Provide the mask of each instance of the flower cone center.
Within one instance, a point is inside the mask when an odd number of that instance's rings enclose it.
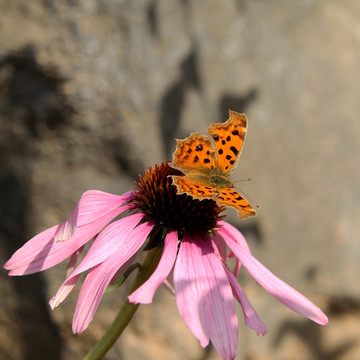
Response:
[[[170,229],[177,230],[180,235],[185,231],[199,233],[211,231],[217,227],[217,222],[224,218],[220,214],[225,208],[219,207],[216,202],[210,199],[198,200],[186,194],[178,195],[176,186],[172,184],[172,180],[171,175],[182,175],[181,171],[171,168],[167,162],[160,165],[156,165],[154,169],[150,168],[145,173],[143,177],[139,175],[139,182],[136,184],[138,189],[135,193],[135,202],[138,209],[146,214],[146,218],[155,221],[154,231],[164,234]]]

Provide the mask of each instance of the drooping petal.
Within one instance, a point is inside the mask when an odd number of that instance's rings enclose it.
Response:
[[[128,240],[127,236],[129,232],[133,230],[143,217],[143,214],[134,214],[116,221],[107,226],[96,238],[92,244],[84,258],[79,265],[69,277],[68,279],[89,269],[97,265],[113,255],[116,250],[122,246],[127,246],[124,242]]]
[[[237,320],[232,291],[225,272],[220,260],[214,253],[214,243],[207,237],[205,241],[201,236],[197,236],[192,239],[189,235],[185,235],[181,244],[177,261],[175,266],[174,279],[176,298],[180,314],[189,328],[200,341],[201,346],[207,346],[207,339],[210,338],[215,348],[224,359],[234,359],[236,355],[237,337]]]
[[[77,222],[79,210],[79,202],[78,202],[75,207],[71,215],[65,222],[60,224],[57,229],[55,233],[54,238],[55,242],[59,242],[67,241],[73,235],[76,230],[77,226]]]
[[[73,289],[75,286],[81,274],[79,274],[72,277],[63,284],[49,302],[49,304],[52,310],[53,310],[63,302]],[[119,277],[123,275],[126,270],[131,264],[136,256],[134,255],[127,261],[126,261],[116,273],[113,278],[112,278],[110,283],[112,283],[115,277],[118,275]]]
[[[84,248],[84,246],[81,247],[71,255],[66,272],[66,277],[67,277],[73,272],[76,267],[77,261],[82,252]]]
[[[223,221],[219,221],[220,229],[219,234],[220,236],[223,232],[224,233],[230,236],[233,236],[239,243],[247,252],[251,253],[250,249],[244,236],[233,226]],[[239,273],[241,266],[241,262],[237,257],[235,266],[233,272],[233,273],[236,278],[239,274]],[[234,257],[234,253],[231,251],[228,256],[228,258],[230,258]]]
[[[171,295],[175,296],[174,279],[174,267],[173,267],[170,272],[167,278],[164,282],[163,284],[165,288]]]
[[[82,261],[79,265],[64,282],[50,302],[50,306],[54,308],[60,304],[69,294],[74,287],[76,282],[73,281],[74,276],[77,280],[81,273],[101,263],[111,256],[119,247],[124,245],[124,241],[127,235],[139,222],[143,216],[142,214],[135,214],[114,222],[106,227],[96,238]]]
[[[220,227],[219,233],[222,237],[223,232],[226,235],[231,236],[234,240],[236,242],[242,247],[249,253],[251,253],[251,251],[244,236],[242,235],[240,231],[230,224],[224,221],[219,221],[218,224]]]
[[[187,241],[189,235],[185,234],[181,244],[176,262],[174,268],[174,276],[173,278],[175,291],[176,301],[179,312],[185,323],[193,334],[199,340],[202,347],[206,347],[209,342],[209,337],[205,332],[200,317],[199,311],[201,304],[201,296],[203,296],[196,284],[197,275],[195,272],[195,267],[192,255],[192,249],[193,245]]]
[[[133,199],[133,194],[131,191],[120,196],[107,193],[95,190],[92,190],[85,192],[77,203],[70,217],[64,222],[60,224],[54,236],[55,242],[68,240],[73,234],[78,226],[83,226],[105,215],[110,211]],[[128,205],[122,209],[124,211],[133,205]]]
[[[69,294],[75,286],[77,281],[80,276],[80,274],[78,274],[70,279],[67,283],[66,286],[62,285],[57,292],[55,296],[53,296],[49,302],[49,304],[52,310],[58,306],[61,302],[65,300],[65,299]]]
[[[10,270],[9,275],[13,276],[30,274],[45,270],[65,260],[99,232],[104,226],[123,211],[122,208],[116,208],[87,226],[79,227],[68,241],[64,242],[55,242],[54,235],[59,225],[54,226],[37,235],[30,240],[17,250],[4,266],[5,269]]]
[[[227,257],[226,253],[227,251],[226,244],[224,240],[219,234],[217,231],[216,233],[211,236],[221,257],[224,261],[225,263],[226,261],[226,257]]]
[[[147,304],[151,303],[154,295],[159,286],[164,282],[171,270],[174,264],[176,256],[178,244],[178,235],[176,231],[172,231],[167,234],[164,243],[164,250],[158,265],[154,272],[146,282],[131,294],[128,298],[130,302]]]
[[[79,295],[73,319],[73,333],[80,333],[85,330],[91,321],[94,315],[102,297],[108,285],[113,277],[124,263],[136,253],[144,242],[152,229],[153,224],[146,222],[131,230],[124,241],[124,245],[117,249],[112,256],[100,264],[92,268],[87,275]]]
[[[249,301],[245,293],[233,274],[227,267],[225,264],[224,268],[227,274],[234,296],[241,305],[245,320],[245,324],[251,328],[256,331],[257,335],[261,334],[266,336],[267,331],[267,327],[262,321]]]
[[[236,259],[236,263],[233,271],[233,275],[235,276],[236,279],[238,277],[241,265],[241,263],[239,259],[237,258]]]
[[[235,359],[238,337],[238,321],[232,292],[226,272],[224,270],[222,262],[215,254],[215,245],[210,238],[205,239],[199,236],[195,243],[201,248],[201,255],[206,276],[206,281],[205,285],[209,296],[205,297],[204,306],[199,310],[209,330],[210,339],[218,353],[225,359]]]
[[[83,226],[94,221],[103,216],[127,202],[133,200],[134,196],[132,190],[122,195],[116,195],[95,190],[91,190],[85,192],[81,197],[79,201],[79,212],[77,222],[77,226]],[[129,206],[123,207],[122,211],[125,211]]]
[[[123,276],[124,274],[129,268],[131,266],[135,263],[135,259],[136,259],[138,254],[136,253],[128,259],[115,274],[112,278],[109,284],[109,287],[116,284]]]
[[[163,283],[164,288],[172,295],[175,296],[175,290],[173,285],[167,278]],[[169,276],[171,276],[170,274]]]
[[[233,294],[237,300],[241,305],[245,320],[245,324],[256,331],[258,336],[261,332],[264,336],[267,332],[266,324],[264,324],[261,320],[249,301],[240,285],[236,279],[236,275],[233,274],[226,265],[226,261],[220,253],[216,247],[214,247],[214,253],[222,264],[225,271],[228,277],[232,290]],[[218,243],[222,241],[225,243],[224,239],[218,235],[222,239],[216,239]],[[213,235],[211,240],[215,240]]]
[[[33,272],[40,271],[40,266],[47,255],[50,251],[53,245],[54,241],[53,237],[59,225],[54,226],[45,230],[34,237],[27,242],[19,249],[15,252],[9,260],[5,263],[4,267],[6,270],[10,270],[9,275],[22,275],[32,273],[26,271],[27,269],[36,257],[40,258],[40,262],[39,269]]]
[[[227,260],[228,258],[232,258],[236,255],[231,251],[227,256],[226,254],[227,250],[226,243],[222,237],[220,236],[221,232],[216,232],[215,234],[211,236],[211,237],[215,244],[218,251],[219,251],[219,255],[222,259],[225,264],[227,264]],[[239,273],[241,265],[241,262],[236,257],[236,261],[235,266],[233,272],[234,276],[237,277]]]
[[[305,297],[297,291],[278,278],[273,274],[248,252],[240,245],[239,241],[231,235],[229,235],[224,232],[222,235],[230,248],[240,260],[244,266],[260,285],[277,299],[285,305],[296,312],[307,317],[312,320],[322,325],[326,325],[328,323],[328,319],[324,313],[316,306]]]

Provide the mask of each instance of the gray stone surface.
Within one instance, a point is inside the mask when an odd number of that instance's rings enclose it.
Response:
[[[249,121],[247,141],[233,180],[252,178],[252,182],[240,182],[238,187],[260,205],[257,218],[239,222],[231,210],[228,219],[244,232],[256,257],[276,274],[302,292],[326,311],[331,321],[325,329],[291,313],[245,275],[240,276],[246,292],[270,330],[266,337],[260,338],[240,324],[239,359],[351,360],[360,358],[360,249],[359,108],[360,82],[360,3],[352,1],[320,0],[290,1],[194,1],[186,0],[155,1],[42,1],[0,0],[0,258],[2,263],[31,236],[67,217],[82,192],[92,188],[119,194],[130,189],[138,174],[148,167],[171,158],[176,138],[186,137],[193,131],[204,133],[211,122],[225,122],[228,108],[246,113]],[[65,266],[60,266],[45,273],[24,278],[8,278],[5,271],[1,271],[0,324],[0,357],[10,359],[77,359],[83,356],[109,325],[121,303],[120,294],[105,296],[91,327],[81,336],[71,335],[71,319],[76,299],[75,294],[52,313],[46,304],[63,280]],[[211,348],[204,352],[179,318],[173,298],[161,289],[152,305],[142,307],[131,325],[106,359],[219,359]]]

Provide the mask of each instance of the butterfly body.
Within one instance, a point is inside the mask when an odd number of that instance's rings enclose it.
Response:
[[[213,185],[219,188],[223,188],[228,187],[233,188],[234,186],[232,182],[230,180],[223,176],[216,175],[212,175],[210,178]]]
[[[187,178],[192,180],[199,184],[201,184],[205,185],[210,184],[214,187],[219,188],[224,188],[228,187],[233,188],[234,186],[232,182],[227,178],[226,177],[219,174],[220,175],[206,174],[202,173],[196,174],[198,173],[194,173],[192,174],[187,176]]]
[[[257,215],[255,211],[243,197],[234,189],[234,185],[228,177],[234,169],[237,163],[244,141],[247,128],[247,120],[245,115],[229,111],[230,117],[224,124],[212,124],[208,130],[214,145],[207,136],[203,136],[198,133],[193,133],[187,138],[183,140],[177,140],[177,147],[174,153],[172,162],[170,165],[184,173],[184,176],[172,176],[173,182],[177,189],[179,194],[185,193],[200,200],[208,198],[215,200],[217,203],[235,208],[238,212],[240,218]]]

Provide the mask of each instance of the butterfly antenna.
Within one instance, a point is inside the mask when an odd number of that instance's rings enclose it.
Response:
[[[243,195],[257,208],[261,208],[260,207],[257,203],[255,203],[253,199],[249,196],[237,186],[235,186],[241,193]],[[243,179],[235,181],[233,181],[233,183],[237,183],[247,181],[252,181],[252,179],[250,178],[246,179]]]
[[[234,181],[232,182],[235,183],[236,183],[248,181],[252,181],[254,179],[249,178],[247,179],[242,179]]]

